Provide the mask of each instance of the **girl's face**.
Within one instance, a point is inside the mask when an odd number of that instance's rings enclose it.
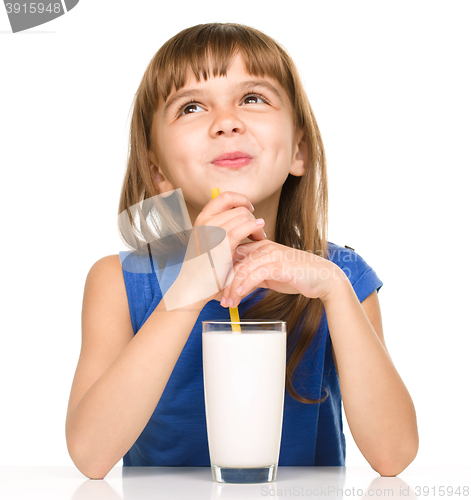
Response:
[[[221,192],[233,191],[245,194],[255,207],[262,205],[265,209],[276,210],[282,186],[289,173],[299,176],[304,174],[304,163],[307,152],[301,133],[295,133],[292,108],[287,93],[277,81],[269,77],[255,77],[247,73],[242,57],[237,55],[228,69],[226,76],[197,81],[192,71],[184,87],[171,93],[164,104],[161,100],[153,118],[151,134],[151,149],[148,154],[154,181],[162,192],[181,188],[192,222],[211,198],[211,188],[219,187]],[[242,158],[232,162],[215,160],[231,152]],[[237,164],[238,168],[228,168],[232,164]]]

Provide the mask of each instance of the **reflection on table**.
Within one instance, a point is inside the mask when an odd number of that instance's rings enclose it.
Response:
[[[210,467],[149,467],[145,468],[125,467],[116,467],[102,480],[88,480],[76,468],[72,467],[0,467],[0,498],[8,500],[56,500],[153,500],[166,499],[223,500],[282,499],[286,498],[329,499],[335,500],[351,498],[360,499],[383,498],[391,499],[438,498],[457,498],[464,500],[469,497],[471,467],[410,467],[398,477],[382,478],[369,467],[279,467],[276,483],[264,484],[221,484],[212,482]]]

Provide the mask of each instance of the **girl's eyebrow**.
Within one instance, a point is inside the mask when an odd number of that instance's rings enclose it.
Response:
[[[181,99],[188,98],[196,98],[200,96],[206,92],[202,89],[191,89],[183,91],[177,92],[166,101],[163,112],[164,116],[166,115],[170,107],[177,101]],[[256,87],[261,87],[274,93],[279,99],[283,104],[283,100],[279,91],[271,83],[264,81],[253,80],[249,81],[241,82],[234,87],[241,90]]]

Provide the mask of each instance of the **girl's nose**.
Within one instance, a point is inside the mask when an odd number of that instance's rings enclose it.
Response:
[[[245,126],[243,122],[239,119],[235,113],[227,111],[221,111],[214,120],[211,126],[210,131],[210,136],[231,135],[234,133],[243,133],[245,130]]]

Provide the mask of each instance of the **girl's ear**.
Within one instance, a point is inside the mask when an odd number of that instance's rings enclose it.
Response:
[[[161,172],[161,170],[155,165],[151,163],[150,168],[151,177],[154,183],[160,194],[162,194],[170,191],[174,191],[175,188],[173,186],[165,177]]]
[[[161,169],[157,166],[157,162],[155,157],[153,153],[149,151],[148,155],[150,172],[152,180],[153,180],[154,184],[161,194],[169,191],[173,191],[175,189],[171,183],[165,177]]]
[[[296,138],[293,151],[294,152],[290,170],[289,173],[295,176],[300,176],[304,175],[308,156],[308,148],[306,138],[303,130],[299,130],[296,134]]]

